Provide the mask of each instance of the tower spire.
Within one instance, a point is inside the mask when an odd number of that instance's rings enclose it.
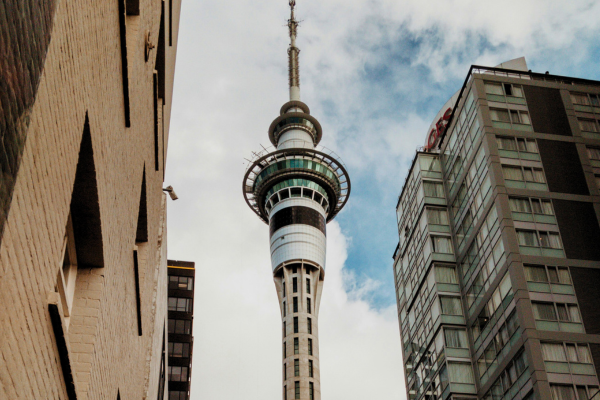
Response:
[[[288,77],[289,83],[290,101],[300,101],[300,88],[299,65],[299,54],[300,50],[296,47],[295,41],[297,33],[298,22],[295,18],[294,12],[295,4],[295,0],[289,0],[289,3],[291,11],[291,15],[288,24],[290,40],[290,45],[288,49],[288,71],[289,75]]]

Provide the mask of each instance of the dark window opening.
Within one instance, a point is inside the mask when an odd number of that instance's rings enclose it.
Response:
[[[136,233],[136,243],[141,242],[148,242],[148,234],[147,211],[147,198],[146,187],[145,164],[144,166],[143,176],[142,180],[140,197],[139,206],[137,226]]]
[[[310,284],[310,280],[308,277],[306,280],[306,288],[307,294],[310,294],[311,292]]]
[[[122,65],[122,80],[124,103],[125,126],[130,128],[130,110],[129,87],[128,66],[127,57],[126,34],[126,23],[125,4],[125,0],[117,0],[118,2],[119,21],[120,29],[121,67]]]
[[[294,333],[298,333],[298,317],[294,317],[293,323],[294,325]]]
[[[77,267],[103,267],[103,246],[98,193],[93,149],[88,117],[86,114],[78,161],[70,206],[75,242],[75,246],[77,250]]]
[[[294,354],[299,354],[299,338],[294,338]]]
[[[298,291],[297,279],[295,276],[293,279],[293,293],[297,293]]]
[[[312,322],[311,318],[308,318],[307,321],[308,329],[308,333],[311,334],[312,334]]]
[[[134,250],[133,254],[134,274],[135,283],[136,305],[137,315],[138,335],[142,337],[142,326],[141,303],[140,288],[139,269],[138,250]]]
[[[293,312],[296,313],[298,312],[298,297],[294,297],[293,300]]]

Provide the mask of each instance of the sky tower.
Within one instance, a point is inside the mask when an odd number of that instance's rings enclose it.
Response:
[[[291,15],[288,21],[290,44],[288,50],[289,92],[290,100],[281,107],[280,114],[269,127],[269,138],[274,147],[255,154],[243,179],[243,191],[246,202],[263,221],[269,224],[272,271],[281,310],[283,350],[283,400],[294,399],[321,400],[320,380],[318,326],[319,307],[325,273],[326,237],[326,226],[344,206],[350,194],[350,180],[344,166],[334,153],[317,146],[322,137],[322,129],[318,121],[310,114],[309,106],[300,101],[299,50],[296,46],[297,21],[294,15],[295,0],[290,0]]]

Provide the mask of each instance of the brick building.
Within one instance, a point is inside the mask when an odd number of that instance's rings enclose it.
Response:
[[[55,0],[3,0],[0,65],[0,139],[0,333],[0,399],[157,399],[165,398],[167,290],[165,196],[162,191],[168,136],[180,7],[180,0],[79,0],[63,3]]]
[[[397,298],[408,396],[410,400],[430,399],[577,400],[599,399],[600,325],[597,302],[600,291],[600,100],[600,82],[531,72],[522,58],[495,68],[472,66],[460,91],[443,107],[432,125],[426,146],[416,154],[397,205],[399,244],[394,255]]]

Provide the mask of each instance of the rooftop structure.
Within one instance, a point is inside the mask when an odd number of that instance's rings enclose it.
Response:
[[[495,68],[472,66],[462,87],[435,117],[424,147],[415,156],[397,205],[399,243],[394,255],[394,271],[408,398],[412,400],[429,399],[577,400],[598,399],[600,359],[600,320],[596,303],[600,292],[600,133],[600,82],[531,72],[521,58]]]
[[[318,315],[325,271],[326,226],[345,205],[350,193],[350,179],[342,162],[330,151],[317,147],[322,137],[322,129],[318,121],[310,113],[309,107],[300,100],[299,50],[296,46],[297,21],[294,14],[295,0],[290,0],[291,15],[288,21],[290,44],[288,51],[289,75],[289,101],[281,107],[280,116],[273,121],[268,131],[270,141],[275,147],[256,154],[250,163],[243,180],[243,192],[246,202],[262,221],[269,224],[272,270],[281,310],[283,325],[283,366],[282,383],[284,400],[291,399],[321,400],[319,366]]]

